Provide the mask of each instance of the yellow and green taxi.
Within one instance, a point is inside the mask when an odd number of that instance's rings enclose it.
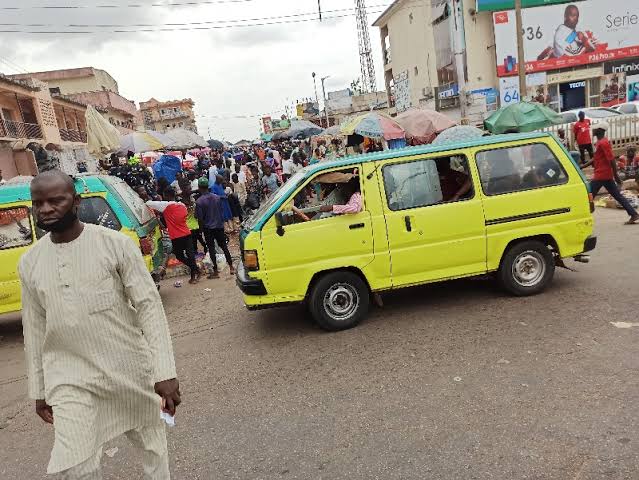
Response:
[[[78,214],[81,221],[102,226],[120,231],[135,240],[140,247],[149,271],[157,280],[164,263],[164,252],[161,240],[161,230],[158,220],[136,193],[122,180],[116,177],[97,175],[80,175],[75,178],[75,188],[82,198]],[[45,234],[36,227],[32,213],[29,181],[21,183],[9,183],[0,187],[0,315],[17,313],[21,310],[20,284],[17,268],[21,256],[40,238]]]
[[[566,149],[550,134],[533,133],[485,137],[468,143],[415,147],[357,156],[312,165],[297,173],[246,222],[240,237],[242,260],[236,281],[250,310],[288,304],[306,302],[316,323],[329,331],[354,327],[367,313],[373,293],[426,283],[493,273],[508,292],[520,296],[538,294],[550,284],[557,265],[567,258],[588,262],[588,252],[596,248],[592,213],[594,208],[586,179]],[[334,215],[321,212],[321,205],[346,204],[349,200],[342,187],[354,177],[359,179],[362,203],[359,213]]]

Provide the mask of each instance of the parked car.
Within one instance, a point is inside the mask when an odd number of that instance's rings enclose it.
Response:
[[[305,302],[318,326],[331,331],[353,327],[367,315],[371,296],[378,292],[434,282],[493,273],[508,292],[520,297],[540,293],[551,283],[556,265],[566,258],[587,262],[587,253],[596,247],[592,214],[594,207],[585,176],[555,136],[545,133],[487,136],[468,143],[414,147],[349,157],[306,167],[292,177],[244,224],[240,237],[242,259],[236,280],[249,310]],[[348,202],[351,214],[333,215],[327,205],[342,205]],[[320,190],[322,200],[310,205],[307,192]],[[360,191],[362,208],[357,212],[355,193]]]
[[[578,115],[582,110],[586,115],[586,117],[594,122],[612,117],[621,116],[620,112],[611,108],[599,107],[589,107],[591,108],[586,108],[561,112],[560,114],[564,119],[565,123],[574,123],[578,121]]]
[[[622,114],[631,114],[635,115],[639,114],[639,102],[630,102],[626,103],[620,104],[612,108]]]
[[[140,247],[149,271],[156,281],[159,277],[165,260],[164,250],[161,239],[161,230],[158,220],[136,193],[122,180],[116,177],[99,175],[78,175],[75,180],[76,190],[82,197],[78,214],[81,221],[120,231],[135,240]],[[0,315],[13,313],[21,311],[20,283],[17,269],[20,257],[46,233],[37,228],[32,213],[30,191],[30,180],[14,184],[10,182],[0,187]]]

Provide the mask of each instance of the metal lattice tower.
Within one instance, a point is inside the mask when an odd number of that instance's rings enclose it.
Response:
[[[365,0],[355,0],[356,8],[356,16],[358,33],[359,49],[361,68],[361,78],[362,88],[365,93],[377,92],[376,81],[376,77],[370,38],[368,24],[368,19]]]

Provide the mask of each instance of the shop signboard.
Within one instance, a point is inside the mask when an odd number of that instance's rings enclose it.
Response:
[[[477,11],[498,11],[511,9],[515,9],[515,0],[477,0]],[[567,3],[575,3],[568,0],[522,0],[522,8],[536,7],[554,4]]]
[[[567,5],[552,5],[527,9],[522,12],[524,32],[525,66],[527,73],[537,72],[614,61],[632,57],[639,57],[639,2],[629,2],[625,0],[588,0]],[[497,72],[500,77],[516,75],[518,70],[515,17],[514,10],[494,12],[493,17],[495,30],[497,62]]]
[[[514,103],[518,103],[523,100],[539,102],[540,103],[546,103],[546,99],[545,86],[547,82],[547,75],[543,72],[541,73],[531,74],[526,76],[526,82],[527,90],[522,97],[519,86],[519,81],[518,77],[508,77],[500,78],[499,83],[500,89],[500,99],[501,107],[505,107]]]
[[[623,73],[632,75],[633,74],[639,74],[639,61],[633,60],[621,60],[614,62],[608,62],[604,64],[604,74],[608,75],[611,74],[619,74]]]

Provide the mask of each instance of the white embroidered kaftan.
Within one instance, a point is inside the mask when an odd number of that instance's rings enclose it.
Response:
[[[68,244],[54,244],[47,234],[21,259],[19,270],[22,282],[23,324],[28,375],[28,388],[31,399],[44,399],[53,408],[55,438],[47,473],[57,473],[87,460],[106,442],[131,429],[160,424],[160,397],[154,393],[154,382],[176,378],[171,338],[163,307],[157,289],[146,268],[138,245],[125,235],[102,227],[86,224],[80,236]]]

